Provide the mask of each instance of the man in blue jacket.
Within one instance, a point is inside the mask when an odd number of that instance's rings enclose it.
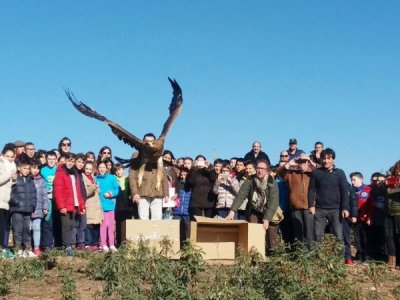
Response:
[[[314,215],[315,237],[315,241],[321,241],[323,237],[327,223],[329,223],[332,229],[333,233],[338,239],[343,240],[342,224],[342,220],[349,216],[349,186],[344,171],[335,167],[334,163],[335,157],[335,153],[332,149],[328,148],[322,152],[323,166],[312,173],[309,186],[308,196],[309,212]]]

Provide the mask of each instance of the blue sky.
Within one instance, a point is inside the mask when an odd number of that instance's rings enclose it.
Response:
[[[1,144],[19,139],[35,142],[37,148],[49,149],[55,147],[62,136],[71,137],[74,152],[98,151],[102,145],[109,145],[116,156],[129,157],[133,150],[118,140],[105,124],[82,115],[73,108],[64,95],[63,88],[69,87],[79,99],[139,137],[148,132],[159,134],[167,117],[171,91],[167,77],[175,77],[183,89],[184,101],[182,113],[171,128],[165,146],[177,156],[204,154],[209,160],[219,157],[243,156],[250,148],[253,141],[259,140],[274,164],[292,136],[298,139],[300,148],[308,152],[313,149],[314,142],[320,140],[337,152],[337,166],[348,172],[361,171],[368,178],[373,171],[385,171],[399,159],[400,144],[398,118],[400,106],[400,1],[37,1],[0,1],[0,62]]]

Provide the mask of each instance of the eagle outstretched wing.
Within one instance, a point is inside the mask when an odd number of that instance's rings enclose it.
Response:
[[[119,125],[112,121],[107,119],[105,116],[101,115],[94,110],[90,107],[83,103],[77,100],[75,96],[72,92],[65,88],[65,92],[72,104],[78,111],[85,115],[89,117],[94,118],[107,124],[111,129],[114,134],[121,140],[125,143],[138,150],[143,146],[143,141],[139,139],[135,136],[123,128]]]
[[[170,115],[164,124],[162,132],[159,138],[159,140],[165,140],[165,138],[171,126],[175,119],[179,114],[181,110],[182,102],[183,104],[182,92],[181,88],[174,78],[174,80],[168,77],[168,79],[170,82],[173,89],[173,95],[169,108]]]

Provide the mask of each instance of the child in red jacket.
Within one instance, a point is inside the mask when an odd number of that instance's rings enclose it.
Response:
[[[65,163],[58,166],[55,177],[53,189],[56,205],[61,215],[62,240],[68,256],[73,256],[73,251],[71,247],[71,243],[72,231],[76,222],[79,222],[80,215],[85,214],[85,206],[80,181],[79,175],[75,167],[75,155],[71,153],[65,153]]]

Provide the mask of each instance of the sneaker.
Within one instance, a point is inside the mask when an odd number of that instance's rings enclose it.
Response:
[[[345,264],[348,266],[353,266],[353,262],[352,259],[345,259]]]
[[[73,247],[67,247],[66,250],[67,256],[74,256],[74,252],[72,248]]]
[[[2,250],[0,255],[5,258],[10,259],[16,258],[15,257],[15,255],[8,249],[4,249]]]
[[[99,246],[95,245],[91,246],[89,246],[89,250],[94,251],[99,251]]]
[[[37,255],[33,252],[30,250],[25,250],[24,253],[25,253],[25,257],[32,258],[37,257]]]
[[[41,254],[41,250],[37,247],[33,249],[33,253],[37,256],[40,256]]]
[[[22,258],[26,258],[27,257],[25,251],[24,251],[20,249],[20,251],[19,249],[16,253],[16,257]]]
[[[111,252],[117,252],[118,251],[116,247],[113,245],[111,246],[109,247],[111,248],[109,248]]]
[[[106,253],[108,253],[110,250],[108,246],[102,246],[102,251]]]

